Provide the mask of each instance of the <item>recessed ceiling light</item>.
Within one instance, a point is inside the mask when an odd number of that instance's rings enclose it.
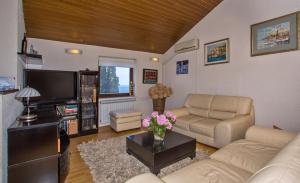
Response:
[[[154,62],[159,62],[159,58],[157,57],[151,57],[150,60]]]
[[[74,48],[70,49],[72,48],[69,48],[65,49],[65,52],[68,54],[76,54],[74,55],[78,54],[82,54],[82,50],[78,49],[72,49]]]

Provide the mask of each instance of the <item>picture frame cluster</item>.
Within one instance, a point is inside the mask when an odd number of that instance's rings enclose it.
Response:
[[[251,50],[250,57],[257,56],[285,52],[289,51],[298,50],[300,42],[300,12],[293,13],[276,18],[257,23],[250,26],[251,31],[251,35],[250,39],[251,43]],[[228,38],[210,42],[204,44],[204,64],[205,66],[230,62],[230,39]],[[184,73],[179,73],[181,61],[177,61],[176,74],[182,74]]]

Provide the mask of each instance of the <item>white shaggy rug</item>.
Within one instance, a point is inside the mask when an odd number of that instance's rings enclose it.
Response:
[[[91,141],[80,144],[77,147],[80,152],[81,157],[82,157],[89,168],[93,177],[94,183],[123,183],[130,178],[140,174],[150,172],[149,168],[142,163],[134,157],[126,153],[126,136],[121,136],[123,137],[119,137],[102,140]],[[208,154],[197,150],[196,154],[196,158],[193,159],[187,158],[165,168],[160,171],[159,177],[169,174],[196,161],[203,159],[208,158]]]

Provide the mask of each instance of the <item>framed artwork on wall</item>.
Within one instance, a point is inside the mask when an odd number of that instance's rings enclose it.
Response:
[[[288,15],[258,23],[251,26],[251,56],[255,56],[283,52],[290,51],[298,49],[298,30],[297,13],[293,13]]]
[[[227,63],[229,62],[229,38],[225,38],[227,39],[224,39],[208,43],[207,42],[204,46],[204,57],[205,65],[210,65],[214,64]]]
[[[15,88],[15,81],[13,77],[1,76],[0,77],[0,92],[8,91],[10,90],[14,90]]]
[[[152,69],[143,69],[143,84],[156,84],[158,80],[158,70]]]
[[[188,68],[189,62],[188,60],[185,60],[181,61],[177,61],[176,66],[176,73],[177,75],[182,74],[188,74]]]

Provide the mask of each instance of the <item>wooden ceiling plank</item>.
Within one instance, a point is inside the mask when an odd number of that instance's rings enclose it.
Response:
[[[125,9],[132,12],[133,14],[137,14],[141,17],[150,17],[147,19],[154,19],[159,20],[161,19],[165,12],[167,12],[167,13],[164,17],[172,18],[173,21],[181,23],[187,20],[187,19],[191,19],[193,18],[185,14],[180,13],[177,11],[171,11],[173,10],[169,8],[164,6],[160,6],[156,3],[152,3],[152,4],[147,6],[147,8],[140,8],[140,11],[138,12],[134,11],[130,6],[125,6],[128,4],[124,3],[127,1],[122,1],[121,0],[122,4],[113,4],[113,1],[104,1],[111,6],[116,6],[122,9]],[[130,5],[135,4],[135,5],[138,4],[137,1],[132,1]],[[143,1],[144,5],[152,1]],[[171,13],[174,16],[170,16]],[[156,15],[160,14],[159,15],[159,16]]]
[[[44,10],[43,12],[39,14],[40,18],[41,16],[40,21],[36,20],[34,21],[37,22],[37,25],[40,25],[39,28],[43,28],[48,25],[43,20],[48,17],[50,18],[52,23],[51,26],[57,25],[57,28],[62,28],[63,26],[67,26],[78,27],[78,29],[82,29],[79,27],[85,27],[85,29],[89,28],[90,27],[97,31],[96,28],[97,28],[96,25],[92,24],[87,23],[89,22],[81,21],[81,19],[70,17],[68,19],[67,25],[66,22],[64,20],[54,16],[51,17],[51,12]],[[141,28],[142,27],[144,27],[142,25],[133,27],[131,25],[127,25],[123,22],[122,24],[117,24],[112,22],[108,22],[104,24],[105,25],[112,28],[113,29],[118,30],[120,27],[125,26],[128,28],[122,30],[127,30],[128,32],[137,31],[137,29],[144,30],[146,30]],[[163,33],[164,32],[155,31],[155,29],[151,29],[148,34],[153,34],[157,33],[158,34],[162,34],[165,36],[169,36],[169,32],[171,31],[167,32]],[[32,21],[29,19],[26,21],[29,23]],[[28,17],[34,17],[34,15],[30,16]],[[100,22],[99,22],[100,24],[102,23]],[[88,30],[91,31],[93,30]],[[102,24],[103,25],[103,21]]]
[[[168,29],[168,28],[172,30],[172,27],[170,28],[171,27],[166,24],[166,28],[164,29]],[[49,10],[46,8],[42,10],[39,11],[42,12]],[[113,19],[113,17],[106,17],[106,19],[109,18],[109,20]],[[154,24],[151,28],[153,27],[155,30],[155,28]],[[137,26],[135,27],[141,28],[141,26]],[[62,13],[64,12],[59,12]],[[118,20],[117,18],[116,21]],[[167,33],[169,32],[164,32]],[[135,22],[134,20],[133,22]],[[148,28],[147,30],[149,30]],[[54,12],[53,11],[53,13],[54,13]],[[57,13],[56,12],[56,14],[57,14]],[[75,18],[75,20],[76,20],[76,19]]]
[[[39,38],[102,46],[160,53],[164,53],[170,47],[216,6],[222,1],[220,0],[53,0],[49,1],[45,0],[24,0],[24,11],[26,28],[29,36]]]

